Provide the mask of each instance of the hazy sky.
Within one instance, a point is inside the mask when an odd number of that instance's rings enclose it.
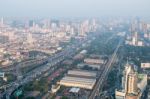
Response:
[[[114,16],[150,16],[150,0],[0,0],[0,16],[9,17],[13,17],[11,16],[18,17],[42,17],[40,16],[47,17],[95,17],[111,15]]]

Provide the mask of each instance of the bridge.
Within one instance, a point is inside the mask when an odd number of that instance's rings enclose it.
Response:
[[[101,76],[98,80],[96,84],[89,97],[89,99],[96,99],[94,98],[100,94],[98,93],[101,93],[103,86],[104,83],[107,78],[110,71],[112,67],[112,64],[116,61],[117,57],[117,53],[123,41],[124,40],[120,40],[120,41],[117,46],[114,52],[111,57],[110,56],[108,63],[107,61],[106,67],[103,72]]]

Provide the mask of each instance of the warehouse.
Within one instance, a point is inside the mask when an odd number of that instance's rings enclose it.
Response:
[[[81,76],[92,77],[96,77],[96,73],[95,72],[91,72],[86,70],[69,70],[68,73],[68,75]]]
[[[87,89],[93,89],[94,86],[96,82],[96,79],[87,78],[77,77],[76,77],[67,76],[63,77],[61,81],[58,83],[61,85],[71,87],[75,87]]]

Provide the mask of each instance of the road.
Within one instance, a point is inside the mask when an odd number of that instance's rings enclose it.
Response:
[[[26,67],[37,64],[42,63],[46,62],[45,61],[45,58],[47,57],[43,57],[41,58],[35,59],[26,61],[24,62],[20,62],[14,65],[11,65],[7,67],[3,68],[2,69],[3,72],[9,72],[10,73],[11,72],[12,73],[16,71],[16,68],[21,68]]]
[[[111,57],[110,56],[108,63],[107,61],[106,67],[103,72],[101,76],[98,80],[96,84],[89,97],[89,99],[95,99],[95,95],[96,97],[97,93],[100,93],[101,89],[102,91],[103,85],[112,67],[112,64],[116,61],[117,53],[123,41],[124,40],[120,40],[120,41],[117,46],[114,52]]]

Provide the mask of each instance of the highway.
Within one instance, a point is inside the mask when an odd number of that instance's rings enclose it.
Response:
[[[17,68],[27,67],[35,64],[44,63],[46,58],[47,57],[44,57],[36,59],[26,61],[24,62],[20,62],[16,64],[14,64],[4,68],[1,68],[3,72],[9,72],[10,73],[11,72],[12,73],[16,71],[16,67]]]
[[[108,62],[107,63],[105,68],[102,74],[98,80],[96,84],[89,97],[89,99],[95,99],[95,98],[98,92],[99,94],[101,90],[102,90],[104,82],[105,84],[105,80],[106,80],[109,73],[112,67],[112,64],[116,61],[117,53],[123,41],[124,40],[120,40],[120,41],[117,46],[114,52],[111,57],[110,57]]]
[[[18,86],[26,84],[29,82],[34,80],[39,77],[45,72],[53,67],[60,62],[67,58],[72,56],[76,54],[77,51],[78,53],[78,49],[82,48],[83,44],[87,43],[89,39],[90,41],[91,37],[90,35],[88,36],[86,36],[88,37],[81,40],[76,41],[73,45],[68,46],[67,48],[60,52],[55,54],[56,55],[51,56],[44,60],[48,62],[48,64],[44,65],[39,67],[24,75],[23,74],[23,78],[19,80],[15,80],[17,81],[11,83],[7,85],[2,86],[1,88],[4,88],[5,86],[6,90],[4,93],[0,94],[0,96],[1,96],[5,95],[9,97],[11,94]]]

